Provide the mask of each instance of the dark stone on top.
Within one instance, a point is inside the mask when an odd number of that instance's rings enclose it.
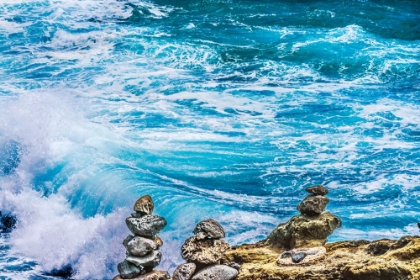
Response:
[[[121,278],[126,279],[135,277],[145,272],[143,267],[134,265],[126,260],[124,260],[124,261],[118,264],[118,270],[121,277]]]
[[[237,270],[229,266],[223,265],[212,265],[197,272],[191,279],[194,280],[228,280],[235,279],[238,274]]]
[[[156,234],[165,227],[167,223],[164,218],[156,215],[147,215],[140,218],[127,217],[126,222],[128,228],[133,234],[153,239]]]
[[[298,252],[300,253],[296,253],[292,255],[292,259],[293,263],[298,263],[302,261],[307,255],[307,254],[303,252]]]
[[[324,195],[328,194],[328,191],[324,186],[320,185],[315,185],[317,186],[314,186],[306,188],[306,191],[314,195],[320,195],[324,196]]]
[[[328,204],[329,200],[328,198],[323,196],[318,195],[316,196],[309,196],[304,199],[297,207],[298,211],[305,215],[312,216],[316,216],[322,213],[325,209],[327,204]]]
[[[202,221],[197,224],[193,232],[197,237],[199,239],[216,239],[223,238],[225,237],[225,233],[223,228],[218,222],[213,219],[208,219],[203,221]]]
[[[186,264],[182,264],[175,269],[172,279],[175,280],[190,280],[193,275],[196,269],[196,264],[192,263],[184,263]]]

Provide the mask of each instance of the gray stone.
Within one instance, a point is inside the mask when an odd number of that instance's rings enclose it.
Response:
[[[136,266],[132,264],[126,260],[124,260],[124,261],[118,264],[118,270],[121,277],[122,278],[124,279],[131,278],[135,277],[139,275],[143,272],[145,272],[143,267],[141,266]]]
[[[150,267],[156,267],[160,263],[162,255],[159,251],[160,250],[155,250],[153,251],[147,255],[140,257],[133,256],[131,255],[127,255],[126,260],[131,263],[137,266]]]
[[[197,224],[193,232],[199,239],[207,239],[205,238],[212,239],[216,239],[223,238],[225,237],[225,233],[222,226],[216,221],[212,219],[208,219],[203,221],[202,221]]]
[[[134,211],[146,214],[147,215],[151,215],[154,209],[154,204],[150,195],[146,195],[141,197],[135,202],[133,209]]]
[[[320,185],[315,185],[317,186],[314,186],[306,188],[306,191],[314,195],[320,195],[324,196],[324,195],[328,194],[328,191],[324,186]]]
[[[130,235],[128,235],[123,241],[123,245],[126,247],[128,243],[129,242],[136,236]]]
[[[229,266],[223,265],[214,265],[203,269],[196,273],[192,278],[192,280],[228,280],[235,279],[238,274],[237,270]]]
[[[127,245],[125,246],[129,254],[136,256],[142,256],[146,255],[152,251],[158,249],[158,246],[153,240],[138,236],[135,236],[135,237],[131,239],[126,243]]]
[[[176,268],[173,274],[172,279],[175,280],[190,280],[193,275],[196,269],[196,265],[193,263],[184,263],[186,264],[182,264]]]
[[[157,233],[165,227],[167,223],[164,218],[156,215],[147,215],[140,218],[128,217],[126,220],[127,228],[134,234],[140,236],[151,238],[153,239]]]
[[[231,267],[235,269],[239,272],[241,268],[241,265],[239,263],[233,262],[228,262],[230,263],[225,263],[223,264]]]
[[[311,216],[315,216],[320,214],[324,212],[325,208],[329,201],[329,199],[328,198],[323,196],[318,195],[316,196],[309,196],[307,197],[298,205],[297,210],[303,214],[306,215]]]
[[[225,252],[231,247],[227,243],[222,240],[214,239],[198,239],[195,235],[186,240],[181,249],[181,255],[185,260],[205,264],[213,264],[217,263],[221,260]]]
[[[302,261],[306,256],[306,253],[302,252],[298,252],[300,253],[296,253],[292,255],[292,259],[293,263],[298,263]]]

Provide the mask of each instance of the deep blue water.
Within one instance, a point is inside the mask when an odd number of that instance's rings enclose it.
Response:
[[[420,1],[299,1],[158,0],[154,1],[94,0],[0,0],[0,212],[17,216],[17,228],[0,238],[0,279],[54,279],[46,274],[70,264],[76,279],[109,279],[116,274],[116,264],[124,259],[122,241],[128,233],[124,221],[135,199],[148,193],[154,198],[156,213],[165,217],[169,223],[162,233],[164,258],[160,267],[171,270],[181,262],[180,248],[199,220],[213,217],[224,226],[231,244],[254,242],[263,238],[278,224],[297,214],[296,205],[306,196],[304,188],[322,183],[330,190],[328,210],[342,218],[344,224],[328,240],[391,238],[417,233],[420,217]]]

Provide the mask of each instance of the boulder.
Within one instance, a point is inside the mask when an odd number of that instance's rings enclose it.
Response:
[[[323,186],[321,185],[318,185],[314,186],[306,188],[306,191],[314,195],[319,195],[323,196],[327,194],[328,194],[328,190]]]
[[[147,273],[133,278],[127,279],[124,280],[165,280],[170,279],[170,276],[168,272],[166,271],[154,270],[152,271]],[[125,278],[122,278],[118,275],[113,278],[113,280],[121,280]]]
[[[120,274],[121,278],[126,279],[138,276],[139,275],[143,272],[144,273],[145,271],[143,267],[141,266],[136,266],[126,260],[125,260],[117,265],[119,266],[117,267]]]
[[[300,215],[292,217],[288,222],[280,224],[278,227],[271,232],[265,241],[265,243],[271,247],[279,249],[290,249],[302,247],[310,247],[321,246],[325,244],[329,235],[337,228],[341,227],[342,223],[338,217],[328,212],[325,212],[318,216],[306,216]]]
[[[190,280],[193,275],[196,269],[196,265],[193,263],[184,263],[186,264],[182,264],[176,268],[173,274],[172,279],[173,280]]]
[[[212,219],[208,219],[203,221],[202,221],[197,224],[193,232],[197,237],[199,239],[218,239],[223,238],[225,237],[225,233],[223,227],[216,221]]]
[[[135,256],[131,255],[127,255],[126,260],[131,263],[137,266],[150,267],[154,267],[158,265],[159,265],[162,256],[161,252],[158,251],[160,250],[155,250],[153,251],[147,255],[140,257]]]
[[[238,271],[235,269],[229,266],[225,265],[214,265],[205,268],[196,273],[192,278],[192,280],[228,280],[234,279],[238,275]]]
[[[230,248],[229,244],[228,244],[222,240],[214,239],[200,239],[194,236],[186,240],[181,249],[181,255],[185,260],[197,263],[208,264],[213,264],[218,263],[220,259],[224,256],[224,252]]]
[[[315,195],[317,196],[309,196],[304,199],[297,207],[297,210],[301,213],[305,215],[311,216],[315,216],[320,214],[325,211],[325,208],[329,201],[330,200],[326,197],[319,195]]]
[[[138,236],[136,236],[127,242],[126,241],[126,245],[124,244],[129,254],[136,256],[144,256],[153,251],[154,250],[158,249],[158,246],[153,240]]]
[[[126,224],[130,231],[134,234],[140,236],[151,238],[153,239],[157,233],[165,227],[167,223],[164,218],[156,215],[146,215],[140,218],[128,217],[126,220]]]
[[[141,213],[145,215],[151,215],[154,209],[154,204],[151,197],[148,195],[147,195],[140,197],[135,203],[133,209],[135,211],[139,213]]]

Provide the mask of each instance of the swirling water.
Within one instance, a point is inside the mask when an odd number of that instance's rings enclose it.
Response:
[[[152,1],[94,0],[0,0],[0,211],[17,217],[17,226],[11,233],[2,235],[0,241],[0,279],[52,279],[51,272],[70,265],[75,279],[108,279],[116,274],[116,264],[124,258],[123,240],[128,233],[124,221],[135,199],[146,193],[153,195],[157,213],[169,221],[161,236],[165,243],[160,268],[172,270],[180,262],[180,247],[198,221],[212,216],[225,227],[230,244],[253,242],[262,238],[279,223],[296,214],[296,206],[305,196],[305,188],[314,184],[323,184],[330,189],[328,210],[343,218],[343,225],[328,240],[390,238],[419,233],[416,225],[420,218],[420,3],[416,1],[308,1],[158,0]]]

